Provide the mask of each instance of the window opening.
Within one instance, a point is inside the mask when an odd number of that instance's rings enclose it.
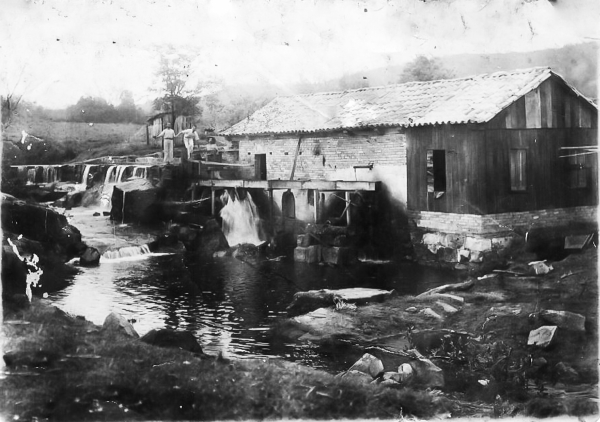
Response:
[[[436,199],[441,197],[447,189],[446,168],[446,155],[445,150],[427,150],[427,193],[433,193]]]
[[[527,187],[527,179],[526,175],[527,161],[527,149],[510,149],[510,173],[511,191],[526,191]]]

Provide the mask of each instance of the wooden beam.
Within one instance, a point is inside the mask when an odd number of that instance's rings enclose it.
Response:
[[[293,180],[294,176],[298,157],[302,139],[302,137],[299,137],[297,147],[295,152],[293,164],[289,180]]]
[[[345,194],[345,200],[347,201],[346,212],[347,226],[350,226],[351,224],[351,214],[350,216],[351,210],[350,206],[351,204],[353,205],[350,198],[351,193],[350,191],[346,191]]]
[[[319,211],[319,195],[320,195],[318,190],[313,190],[314,196],[313,194],[314,214],[314,221],[316,225],[318,223]]]
[[[215,188],[211,189],[211,215],[214,216],[215,216],[215,198],[216,194],[215,193]]]

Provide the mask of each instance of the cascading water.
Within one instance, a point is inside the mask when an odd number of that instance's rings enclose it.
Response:
[[[80,183],[83,185],[86,185],[89,173],[92,166],[93,165],[86,165],[83,173],[82,178]]]
[[[249,191],[244,199],[240,199],[236,190],[232,196],[226,190],[221,199],[225,204],[220,213],[222,220],[222,230],[228,242],[231,247],[245,243],[259,245],[265,240],[261,239],[260,221],[256,206]]]
[[[105,186],[109,184],[111,181],[111,177],[113,174],[116,168],[116,167],[114,164],[107,169],[105,180],[104,183]]]
[[[133,177],[138,178],[144,179],[147,178],[147,167],[143,166],[135,166],[133,172]]]
[[[122,178],[125,171],[128,166],[124,165],[118,165],[117,168],[115,180],[115,183],[120,183],[122,182]]]
[[[125,247],[115,250],[107,251],[103,253],[100,259],[100,262],[111,262],[129,260],[142,259],[151,253],[148,245],[145,244],[140,246],[133,246]]]
[[[27,169],[27,184],[33,184],[35,183],[36,173],[36,167],[31,168]]]

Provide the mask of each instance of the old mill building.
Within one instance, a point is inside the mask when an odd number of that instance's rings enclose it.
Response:
[[[392,212],[383,216],[388,222],[401,224],[410,229],[413,244],[424,258],[429,254],[445,261],[465,259],[479,263],[490,252],[501,250],[532,228],[549,227],[571,223],[595,223],[598,200],[597,141],[597,106],[549,68],[540,67],[454,79],[420,82],[334,92],[278,97],[244,120],[221,132],[238,147],[240,162],[255,166],[242,178],[267,181],[276,190],[274,197],[286,216],[310,223],[319,221],[326,193],[350,200],[362,191],[377,190],[388,198]],[[287,211],[286,196],[294,199],[293,216]]]

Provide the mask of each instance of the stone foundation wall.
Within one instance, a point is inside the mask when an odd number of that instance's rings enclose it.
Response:
[[[501,254],[513,245],[516,240],[524,241],[526,233],[532,230],[579,224],[596,224],[598,210],[596,206],[577,207],[484,215],[446,213],[422,211],[408,211],[411,239],[418,259],[425,263],[439,262],[454,263],[468,262],[475,263],[483,262],[486,256]]]

